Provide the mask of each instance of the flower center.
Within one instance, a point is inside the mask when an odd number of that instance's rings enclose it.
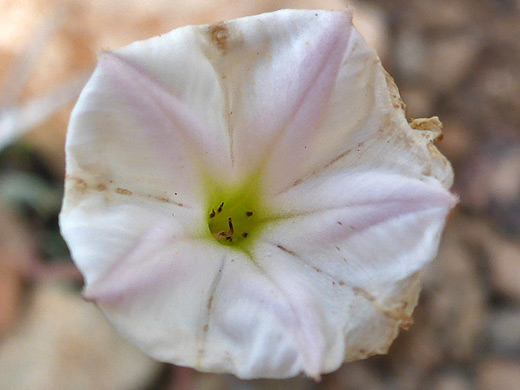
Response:
[[[250,239],[256,224],[255,221],[259,221],[254,209],[248,199],[241,198],[229,201],[223,201],[211,208],[208,213],[208,221],[209,229],[214,238],[220,243],[224,245],[237,245],[246,243]]]

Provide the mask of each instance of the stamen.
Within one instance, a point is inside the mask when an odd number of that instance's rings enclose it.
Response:
[[[219,240],[223,237],[227,238],[231,238],[233,236],[234,232],[234,228],[232,222],[232,217],[228,218],[229,231],[227,232],[222,232],[224,231],[219,232],[216,238]]]
[[[256,218],[252,218],[255,208],[250,204],[244,205],[242,199],[234,199],[231,201],[221,198],[217,200],[225,200],[219,204],[215,202],[217,207],[209,208],[208,217],[208,225],[211,236],[223,245],[249,245],[246,240],[243,244],[242,242],[245,238],[250,236],[249,232],[254,228]],[[224,213],[224,205],[226,205],[226,209]],[[234,204],[234,201],[239,202]],[[229,227],[225,228],[227,224]]]

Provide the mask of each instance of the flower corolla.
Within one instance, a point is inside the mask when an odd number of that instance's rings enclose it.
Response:
[[[94,301],[126,338],[157,359],[210,372],[229,372],[243,378],[283,378],[303,373],[314,378],[337,369],[343,362],[386,352],[401,328],[409,327],[419,291],[418,273],[435,256],[445,219],[456,200],[447,190],[452,182],[451,166],[432,144],[441,130],[437,119],[405,121],[404,107],[392,78],[383,69],[377,56],[352,26],[350,11],[286,10],[204,26],[188,26],[102,55],[73,112],[68,133],[66,191],[60,223],[74,260],[85,277],[84,297]]]

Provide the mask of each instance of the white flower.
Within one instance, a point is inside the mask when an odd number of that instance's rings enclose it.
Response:
[[[350,11],[312,11],[287,10],[206,26],[187,27],[101,55],[98,66],[83,92],[72,115],[67,142],[67,182],[60,226],[74,259],[86,278],[85,296],[95,302],[122,333],[154,358],[211,372],[231,372],[242,378],[285,378],[302,372],[314,378],[338,368],[342,362],[385,352],[401,327],[408,327],[419,289],[417,273],[434,257],[445,218],[456,199],[446,190],[452,183],[452,169],[431,143],[438,134],[436,119],[416,122],[419,131],[408,126],[394,81],[384,71],[377,57],[352,26]]]

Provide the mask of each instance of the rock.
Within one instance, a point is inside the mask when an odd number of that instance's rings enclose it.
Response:
[[[459,361],[470,361],[473,357],[476,346],[484,330],[485,313],[486,307],[485,303],[487,298],[482,283],[479,279],[479,270],[473,254],[465,243],[464,231],[467,225],[471,225],[473,221],[463,219],[455,214],[449,222],[442,241],[438,256],[428,271],[429,275],[425,275],[425,292],[431,321],[429,325],[438,331],[436,343],[441,343],[447,356]]]
[[[466,123],[455,115],[450,116],[443,116],[441,119],[443,123],[443,134],[444,136],[441,142],[436,145],[443,154],[453,163],[464,160],[465,157],[475,149],[475,140],[473,139],[471,130]]]
[[[427,59],[427,70],[426,77],[437,91],[446,91],[456,87],[470,71],[480,51],[480,43],[474,34],[466,34],[452,35],[434,41],[428,46]]]
[[[493,352],[500,355],[515,354],[520,354],[520,307],[515,308],[501,309],[496,309],[489,315],[487,329],[487,339]]]
[[[491,199],[491,191],[490,187],[491,179],[495,168],[493,163],[486,153],[477,145],[476,154],[465,155],[466,163],[459,172],[455,186],[457,186],[462,205],[466,207],[478,212],[484,212],[489,206]]]
[[[474,22],[472,12],[467,12],[472,10],[468,10],[467,4],[462,1],[442,0],[432,1],[426,0],[428,1],[413,1],[413,11],[412,13],[414,20],[422,24],[425,28],[442,30],[443,29],[455,29],[470,25]]]
[[[486,277],[490,281],[489,289],[500,297],[518,302],[520,301],[520,241],[494,229],[490,224],[478,219],[475,219],[470,221],[464,222],[464,226],[460,229],[467,242],[480,256],[481,262],[486,261],[488,270]]]
[[[27,272],[34,262],[36,258],[36,244],[32,235],[19,219],[8,208],[9,206],[0,200],[0,263],[17,270],[22,273]]]
[[[445,358],[444,343],[440,343],[435,328],[434,320],[430,316],[428,304],[420,303],[414,314],[414,325],[407,331],[401,333],[390,349],[389,354],[385,359],[389,359],[391,365],[399,383],[399,389],[415,389],[420,388],[420,384],[429,373],[442,363]]]
[[[320,387],[321,390],[333,390],[337,389],[346,390],[355,390],[359,389],[368,390],[382,390],[387,388],[379,377],[378,372],[370,365],[368,361],[345,363],[337,372],[327,375],[323,378],[323,382]]]
[[[497,224],[503,229],[515,234],[520,232],[520,215],[518,211],[520,206],[520,142],[505,136],[498,137],[492,142],[483,143],[476,137],[470,137],[468,133],[460,142],[465,144],[455,156],[460,159],[465,158],[463,169],[459,169],[456,185],[465,206],[469,207],[476,211],[484,211],[491,215]],[[451,145],[451,128],[446,127],[445,137],[449,155],[453,155],[453,150],[457,145]],[[455,124],[454,130],[457,131],[457,122],[446,122]],[[465,129],[459,126],[459,131]]]
[[[478,390],[509,390],[518,389],[520,384],[520,361],[508,360],[488,359],[480,364],[477,369],[477,386]]]
[[[472,390],[473,387],[469,379],[461,373],[455,369],[449,371],[445,371],[435,375],[430,390]]]
[[[296,390],[314,390],[314,383],[309,378],[291,378],[283,380],[269,380],[265,379],[259,380],[240,380],[230,375],[226,375],[227,383],[225,389],[240,390],[283,390],[287,389]]]
[[[482,336],[485,323],[486,297],[484,288],[479,279],[479,271],[473,255],[465,244],[466,237],[463,233],[466,228],[474,222],[464,219],[460,214],[453,214],[448,222],[437,258],[422,275],[423,291],[414,315],[414,325],[406,332],[402,332],[390,350],[388,357],[391,367],[395,370],[399,389],[417,389],[424,388],[424,382],[429,376],[450,361],[460,362],[464,364],[472,361]]]
[[[193,381],[194,383],[193,389],[200,390],[226,390],[230,389],[226,380],[226,375],[212,374],[200,373],[196,373]],[[185,388],[179,387],[180,390]]]
[[[419,28],[407,28],[399,31],[395,39],[395,46],[393,56],[398,75],[405,75],[407,83],[423,83],[425,76],[425,71],[427,68],[427,44]]]
[[[2,386],[6,389],[35,389],[44,390],[61,389],[65,390],[130,389],[141,389],[154,379],[161,365],[145,356],[134,347],[120,337],[93,304],[85,302],[78,294],[67,290],[59,285],[47,284],[35,288],[34,295],[25,317],[16,331],[4,339],[0,345],[0,367]]]
[[[406,86],[402,88],[401,87],[400,92],[402,99],[406,105],[407,110],[407,116],[410,118],[421,118],[430,117],[434,111],[433,95],[431,89],[427,88]]]
[[[491,178],[490,190],[492,198],[496,201],[503,204],[513,203],[518,199],[520,199],[520,144],[517,148],[512,148],[506,153],[502,157],[496,165],[494,172]]]
[[[488,251],[489,259],[490,276],[493,290],[507,298],[520,302],[520,243],[516,240],[494,234],[490,234],[485,239],[485,243]]]

